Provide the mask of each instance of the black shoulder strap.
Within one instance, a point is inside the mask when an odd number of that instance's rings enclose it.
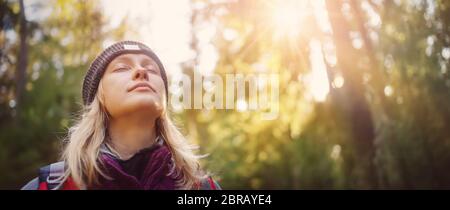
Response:
[[[47,187],[49,190],[58,189],[61,183],[62,183],[62,179],[64,175],[64,161],[60,161],[40,168],[39,173],[39,183],[43,182],[47,183]]]

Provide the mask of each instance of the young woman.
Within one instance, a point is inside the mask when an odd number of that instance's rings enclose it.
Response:
[[[168,84],[166,74],[162,63],[149,47],[141,43],[132,41],[123,41],[110,46],[99,55],[91,65],[84,79],[82,92],[84,107],[83,114],[77,123],[69,129],[68,142],[64,150],[61,162],[55,163],[40,169],[39,177],[30,182],[21,189],[141,189],[145,190],[156,189],[220,189],[219,185],[203,172],[199,165],[199,157],[193,153],[194,147],[188,143],[172,122],[167,111],[168,91]]]

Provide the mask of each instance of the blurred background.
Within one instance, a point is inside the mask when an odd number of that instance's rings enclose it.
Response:
[[[202,75],[236,73],[275,73],[279,75],[279,117],[274,120],[261,120],[258,111],[248,111],[246,102],[240,102],[237,110],[173,110],[174,117],[189,140],[201,146],[199,153],[210,155],[202,160],[205,168],[212,172],[225,189],[450,189],[450,1],[438,0],[260,0],[129,0],[125,1],[51,0],[0,0],[0,189],[17,189],[36,176],[39,167],[57,161],[65,134],[81,109],[81,86],[83,77],[90,63],[100,51],[116,41],[130,39],[141,41],[149,45],[162,58],[172,82],[178,80],[181,74],[193,75],[196,71]],[[176,85],[170,85],[171,93],[179,91]]]

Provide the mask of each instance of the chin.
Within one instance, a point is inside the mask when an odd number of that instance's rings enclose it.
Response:
[[[136,97],[129,101],[129,103],[130,107],[134,107],[136,109],[147,109],[158,110],[162,110],[163,106],[159,98],[158,98],[154,96],[147,96],[143,97]]]
[[[144,115],[150,115],[154,116],[162,114],[164,110],[164,105],[159,97],[155,95],[147,95],[141,94],[143,95],[134,95],[130,97],[123,98],[123,100],[109,101],[110,106],[106,106],[111,116],[116,117],[133,114]]]

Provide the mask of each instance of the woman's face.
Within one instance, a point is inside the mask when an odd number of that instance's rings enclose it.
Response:
[[[148,56],[143,54],[124,54],[117,57],[109,63],[101,80],[102,92],[104,104],[108,112],[113,118],[139,111],[146,111],[158,118],[162,114],[164,107],[165,95],[165,89],[160,70],[155,61]]]

